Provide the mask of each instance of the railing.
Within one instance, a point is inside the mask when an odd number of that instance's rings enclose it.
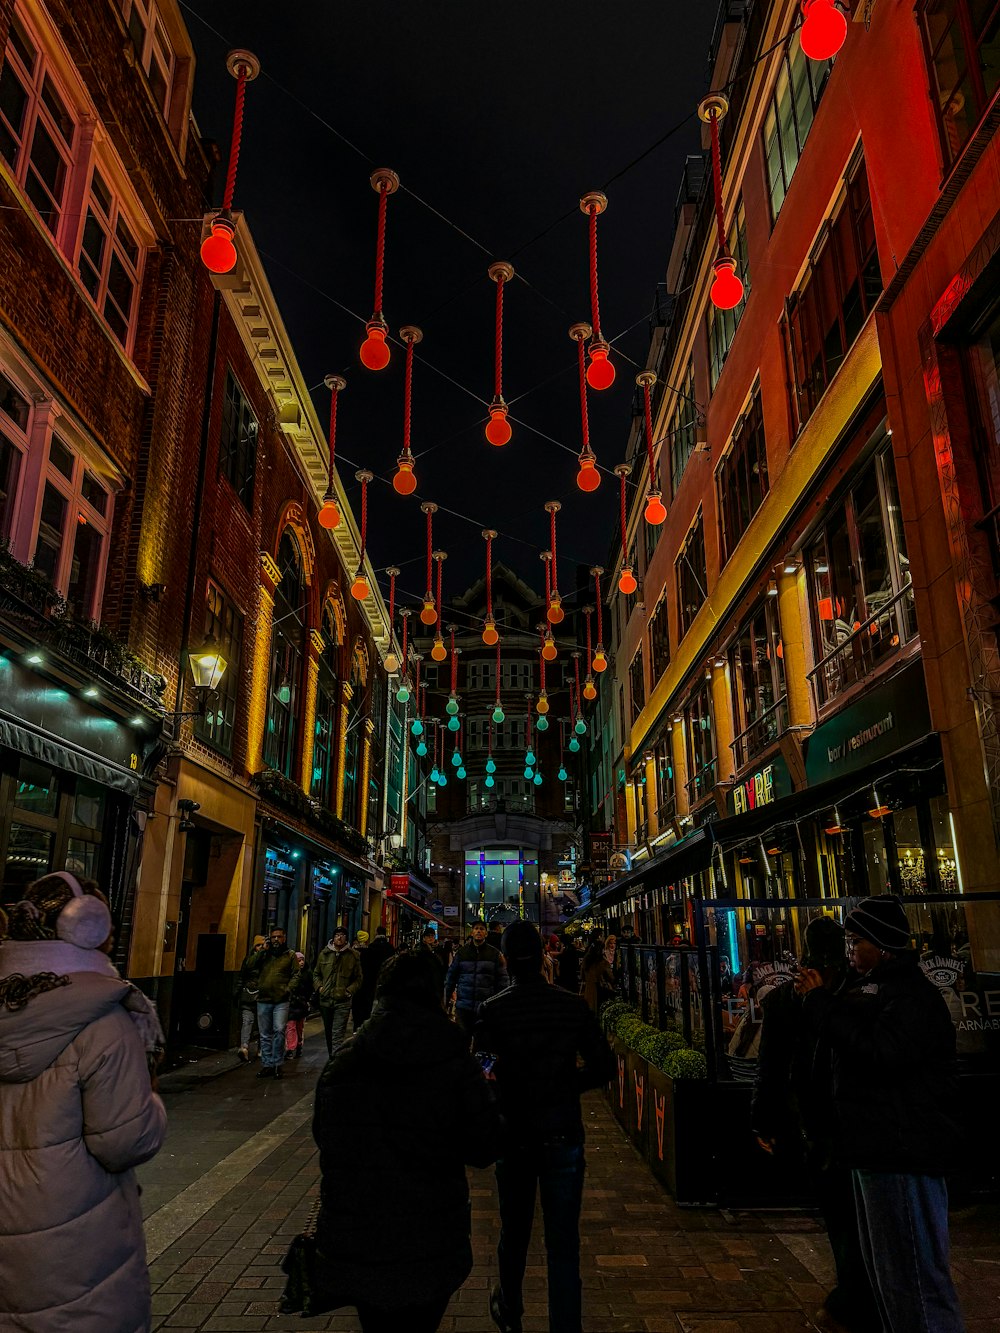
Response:
[[[714,757],[686,782],[686,787],[690,804],[693,805],[709,794],[714,787],[716,782],[717,759]]]
[[[912,585],[907,584],[900,593],[880,605],[877,610],[855,629],[850,630],[844,625],[844,638],[809,674],[817,709],[821,708],[848,688],[866,679],[879,664],[897,653],[901,647],[916,635],[916,625]]]
[[[658,835],[663,833],[666,825],[675,819],[677,814],[676,801],[676,795],[671,795],[656,809],[655,816]]]
[[[787,728],[787,696],[782,696],[777,702],[763,712],[742,732],[731,742],[737,770],[743,767],[777,740]]]

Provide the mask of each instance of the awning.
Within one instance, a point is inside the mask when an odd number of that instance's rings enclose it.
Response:
[[[265,832],[268,832],[267,825],[273,825],[282,838],[294,839],[304,844],[312,859],[335,860],[345,867],[355,871],[365,878],[374,878],[375,867],[345,853],[333,844],[324,840],[321,834],[306,831],[280,817],[276,807],[268,806],[265,809]]]
[[[96,756],[42,730],[0,713],[0,746],[19,752],[51,768],[67,771],[134,798],[139,789],[139,774],[103,758]]]
[[[458,921],[449,923],[410,899],[394,895],[389,895],[387,901],[405,908],[447,929],[457,928]]]
[[[693,830],[660,854],[605,889],[597,896],[596,904],[601,910],[616,905],[635,892],[653,887],[659,887],[708,868],[713,844],[712,825]]]

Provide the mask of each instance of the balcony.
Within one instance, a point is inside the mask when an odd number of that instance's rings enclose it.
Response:
[[[697,771],[686,783],[689,805],[693,807],[711,793],[716,784],[717,776],[717,760],[714,756],[710,761]]]
[[[908,583],[900,593],[882,603],[870,617],[852,630],[842,621],[836,621],[837,632],[842,634],[842,641],[808,674],[818,712],[841,694],[864,681],[882,664],[897,655],[902,646],[914,638],[917,631],[912,586]]]
[[[771,745],[775,743],[788,728],[787,696],[782,696],[777,702],[754,719],[748,727],[735,738],[731,745],[733,752],[737,771],[741,770]]]

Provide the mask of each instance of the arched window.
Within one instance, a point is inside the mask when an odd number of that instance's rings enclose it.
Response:
[[[327,807],[331,807],[336,763],[336,740],[338,704],[340,689],[339,680],[340,640],[334,610],[329,603],[324,607],[321,629],[323,644],[318,663],[318,680],[311,790],[313,797]]]
[[[299,548],[291,531],[287,528],[281,539],[277,559],[281,577],[275,594],[267,719],[264,744],[264,763],[287,777],[292,776],[295,755],[305,633],[305,608],[306,590]]]
[[[352,655],[351,674],[352,696],[348,710],[348,723],[345,748],[343,818],[349,824],[358,827],[358,794],[361,777],[361,756],[363,752],[361,735],[365,689],[364,662],[360,654],[356,652]]]

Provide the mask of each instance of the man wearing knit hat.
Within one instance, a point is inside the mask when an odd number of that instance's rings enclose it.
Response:
[[[536,1192],[540,1190],[547,1256],[549,1333],[582,1333],[579,1226],[584,1174],[584,1132],[580,1106],[580,1092],[605,1084],[614,1073],[612,1053],[586,1001],[544,981],[542,970],[543,948],[538,930],[528,921],[514,921],[503,933],[502,947],[512,984],[480,1005],[473,1035],[473,1049],[492,1057],[499,1104],[507,1129],[503,1152],[496,1169],[501,1226],[498,1254],[498,1284],[491,1290],[489,1316],[503,1333],[521,1333],[523,1306],[522,1287],[534,1213]]]
[[[818,970],[803,968],[795,987],[804,996],[803,1017],[832,1051],[835,1152],[851,1173],[862,1249],[885,1333],[962,1333],[964,1325],[949,1270],[946,1173],[959,1130],[949,1111],[955,1099],[956,1048],[954,1028],[939,990],[920,972],[903,903],[891,894],[863,899],[845,918],[848,958],[859,977],[855,987],[835,995],[825,987]]]

